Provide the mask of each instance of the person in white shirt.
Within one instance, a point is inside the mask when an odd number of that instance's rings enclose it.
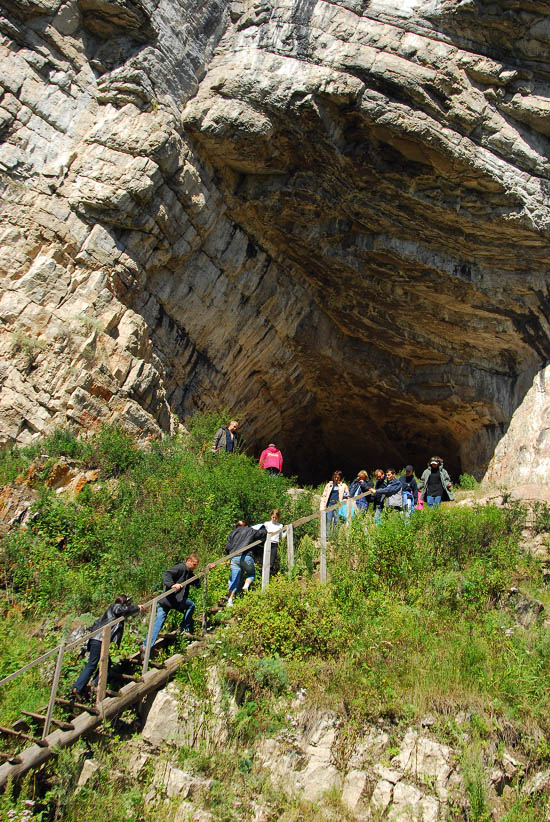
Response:
[[[251,526],[255,529],[265,528],[267,532],[271,537],[271,547],[270,574],[274,575],[279,572],[280,564],[278,554],[278,547],[283,527],[284,527],[280,520],[280,509],[273,509],[270,516],[270,520]]]

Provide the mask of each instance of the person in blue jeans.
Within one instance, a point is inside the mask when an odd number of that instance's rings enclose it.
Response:
[[[406,521],[409,521],[411,515],[414,511],[418,496],[418,488],[414,473],[414,467],[411,465],[407,465],[404,474],[399,478],[402,485],[403,509]]]
[[[188,596],[189,585],[186,581],[194,576],[199,563],[198,556],[193,553],[188,556],[185,561],[165,571],[162,578],[165,592],[173,588],[176,589],[157,603],[157,611],[151,641],[151,648],[153,648],[170,610],[175,610],[183,614],[179,629],[180,633],[194,634],[193,614],[195,609],[195,603]],[[200,580],[197,579],[190,583],[194,587],[200,587]],[[145,644],[142,644],[142,655],[145,649]]]
[[[372,498],[374,513],[374,520],[377,526],[382,524],[384,502],[384,497],[375,493]],[[374,477],[375,481],[374,492],[378,491],[386,486],[386,479],[384,469],[377,468],[374,472]]]
[[[443,467],[443,460],[437,456],[433,456],[430,460],[427,468],[423,473],[420,482],[420,488],[422,491],[422,497],[431,509],[438,507],[442,500],[453,500],[452,484],[448,473]]]
[[[320,510],[324,512],[328,508],[340,502],[349,495],[349,490],[347,485],[343,481],[343,473],[340,469],[333,472],[332,479],[325,486],[321,496],[320,505]],[[339,523],[338,508],[325,513],[327,534],[331,533]]]
[[[232,607],[235,595],[248,590],[254,581],[255,577],[254,549],[251,548],[235,555],[230,558],[230,577],[228,589],[228,599],[225,607]],[[254,546],[258,557],[263,549],[263,544],[267,536],[267,529],[262,525],[252,529],[245,521],[241,520],[236,523],[235,528],[231,531],[226,540],[225,551],[229,555],[254,543],[258,542],[259,546]]]
[[[81,698],[84,696],[84,690],[96,670],[100,659],[102,644],[101,634],[88,640],[87,649],[89,653],[89,658],[83,670],[72,688],[73,697]],[[120,617],[127,617],[142,611],[142,606],[132,605],[127,595],[123,594],[117,597],[115,601],[100,618],[95,621],[91,627],[90,631],[94,631],[107,625],[114,620]],[[112,644],[119,645],[122,639],[124,628],[124,619],[111,627],[111,635],[110,640]],[[109,657],[108,666],[108,677],[111,669],[111,661]],[[97,682],[97,673],[94,681]]]

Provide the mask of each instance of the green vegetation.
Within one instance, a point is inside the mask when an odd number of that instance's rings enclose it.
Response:
[[[459,480],[458,487],[463,490],[475,490],[480,485],[473,475],[466,473],[464,473],[459,476]]]
[[[105,426],[89,440],[80,441],[67,431],[56,431],[51,437],[24,449],[4,451],[0,463],[4,482],[26,474],[36,495],[29,528],[12,530],[4,537],[0,558],[3,621],[0,627],[0,670],[5,676],[59,642],[61,625],[71,624],[77,614],[88,626],[121,591],[132,595],[135,601],[143,601],[162,588],[162,571],[196,551],[202,564],[224,554],[225,539],[237,519],[243,518],[252,524],[268,519],[272,508],[279,507],[286,522],[311,512],[310,494],[300,495],[296,500],[285,492],[293,483],[286,477],[272,477],[258,468],[255,461],[243,454],[210,454],[211,435],[225,415],[199,415],[191,421],[189,435],[151,443],[149,450],[139,450],[132,438],[114,426]],[[93,486],[86,486],[74,501],[55,493],[46,484],[57,458],[64,456],[81,462],[82,467],[99,467],[101,481]],[[7,722],[27,693],[34,708],[43,701],[47,692],[38,687],[38,674],[33,672],[4,690],[0,718]],[[220,566],[210,576],[208,605],[214,605],[227,588],[228,569]],[[64,667],[64,683],[68,688],[80,663],[75,657],[72,665]],[[136,622],[129,624],[127,643],[138,642],[131,632]],[[196,596],[198,615],[203,607],[202,591]]]
[[[207,697],[208,668],[215,664],[238,702],[227,750],[180,749],[181,766],[211,781],[203,803],[216,820],[231,820],[247,795],[261,795],[273,810],[273,819],[314,821],[326,818],[321,808],[287,801],[274,793],[253,757],[256,738],[286,732],[288,703],[299,692],[307,707],[335,710],[342,717],[340,765],[345,766],[349,741],[367,721],[383,725],[398,745],[403,729],[429,712],[435,716],[434,733],[458,752],[469,804],[468,819],[484,822],[490,818],[487,772],[490,750],[506,743],[525,756],[533,767],[547,767],[550,760],[550,637],[543,623],[521,631],[504,595],[513,586],[547,603],[550,599],[540,564],[519,550],[519,541],[527,511],[510,500],[504,508],[447,506],[414,514],[409,523],[392,514],[377,528],[368,514],[355,516],[349,528],[341,527],[328,547],[328,585],[318,582],[317,523],[296,531],[296,567],[287,574],[285,551],[281,550],[282,570],[264,593],[257,587],[215,618],[223,629],[212,633],[202,656],[193,659],[177,676],[203,700]],[[120,430],[107,426],[84,443],[61,431],[30,449],[6,451],[0,458],[3,481],[27,474],[37,496],[27,530],[11,529],[0,553],[4,619],[0,628],[0,665],[3,676],[58,642],[62,631],[73,627],[76,614],[88,625],[122,589],[141,601],[159,589],[162,571],[195,550],[202,563],[223,555],[226,535],[239,517],[253,523],[266,520],[272,507],[281,508],[283,523],[312,512],[312,494],[288,495],[291,480],[267,475],[247,455],[211,455],[209,445],[220,417],[202,414],[191,421],[189,435],[153,442],[145,452]],[[113,749],[95,751],[106,765],[96,783],[74,795],[75,759],[60,758],[52,792],[44,806],[44,820],[172,820],[171,808],[150,809],[133,783],[109,778]],[[49,490],[45,484],[59,455],[100,469],[100,480],[71,501]],[[14,720],[22,703],[31,710],[45,703],[49,672],[40,669],[3,691],[0,722]],[[528,797],[510,796],[502,820],[542,822],[547,812],[545,797]],[[228,567],[222,565],[210,573],[207,601],[196,591],[197,610],[216,604],[227,588]],[[138,619],[129,622],[120,655],[132,652],[146,628]],[[535,529],[543,534],[550,529],[548,505],[534,508]],[[74,656],[64,669],[64,686],[69,686],[82,663]],[[334,796],[325,803],[337,819],[349,818]]]

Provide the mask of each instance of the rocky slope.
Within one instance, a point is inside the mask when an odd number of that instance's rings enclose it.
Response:
[[[547,467],[549,418],[545,367],[550,346],[548,330],[549,136],[547,3],[361,0],[354,2],[185,0],[6,0],[1,17],[0,177],[2,188],[0,437],[21,442],[60,424],[88,425],[115,418],[137,433],[157,434],[194,409],[226,404],[241,419],[251,448],[275,437],[302,475],[336,459],[352,470],[361,462],[424,460],[432,451],[443,452],[449,467],[482,474],[489,466],[489,476],[505,482],[520,462],[526,477]]]
[[[137,786],[151,815],[180,822],[210,822],[225,817],[215,798],[216,789],[233,806],[230,818],[263,822],[275,819],[305,818],[287,810],[297,806],[312,819],[378,820],[382,818],[404,822],[435,822],[439,820],[476,818],[474,776],[469,756],[475,748],[475,719],[469,711],[428,715],[413,725],[394,725],[383,718],[350,731],[341,715],[334,711],[304,709],[304,691],[278,706],[285,709],[285,726],[274,735],[258,735],[244,750],[234,735],[240,705],[228,693],[216,667],[209,667],[205,692],[199,696],[192,688],[172,683],[147,702],[142,732],[117,750],[117,770],[113,772],[108,763],[94,758],[83,759],[76,791],[94,789],[103,773],[117,783],[120,792],[129,784]],[[516,799],[539,803],[550,785],[550,770],[536,770],[512,745],[488,738],[476,766],[482,770],[486,805],[485,819],[503,820]],[[229,779],[220,762],[220,751],[232,762],[252,762],[253,787],[247,787],[242,776]],[[196,771],[196,760],[188,752],[199,750],[209,775]],[[440,740],[452,726],[456,733],[454,747]]]

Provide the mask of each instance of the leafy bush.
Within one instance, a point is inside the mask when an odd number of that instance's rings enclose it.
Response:
[[[533,506],[534,522],[534,529],[537,534],[548,532],[550,531],[550,505],[540,501],[536,501]]]
[[[103,425],[93,442],[93,452],[92,456],[104,476],[118,476],[138,463],[142,454],[137,447],[135,440],[118,426],[114,425]]]
[[[472,474],[464,473],[459,476],[459,488],[463,490],[475,490],[479,486],[478,482]]]
[[[255,664],[254,676],[260,687],[269,689],[276,693],[282,693],[288,686],[288,680],[286,670],[283,662],[277,654],[274,658],[263,658],[258,660]]]
[[[341,651],[351,639],[329,587],[312,580],[303,581],[299,584],[280,576],[275,578],[265,592],[255,592],[234,605],[233,612],[239,621],[237,625],[232,625],[226,633],[227,649],[234,657],[239,652],[254,653],[261,657],[286,657],[302,659],[315,655],[331,656]]]

